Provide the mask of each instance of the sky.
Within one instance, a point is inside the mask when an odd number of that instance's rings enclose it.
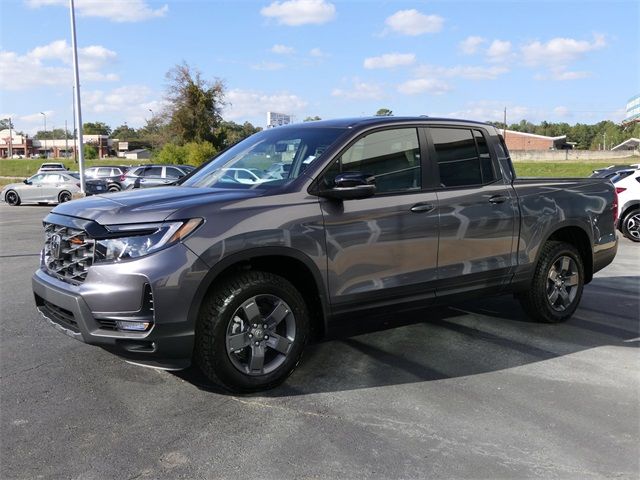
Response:
[[[637,0],[579,1],[503,1],[227,0],[75,0],[83,121],[139,127],[165,106],[166,72],[182,61],[199,70],[205,79],[223,81],[227,90],[223,118],[265,127],[267,110],[286,113],[301,121],[308,116],[319,116],[323,119],[372,115],[380,108],[389,108],[396,115],[442,116],[501,122],[506,107],[508,124],[525,119],[534,122],[594,123],[606,119],[621,121],[628,100],[640,92],[640,4]],[[16,129],[32,134],[42,129],[45,112],[48,129],[72,125],[73,74],[68,0],[0,0],[0,118],[11,117]]]

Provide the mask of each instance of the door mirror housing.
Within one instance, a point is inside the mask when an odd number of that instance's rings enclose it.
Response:
[[[23,182],[24,184],[29,185],[32,183],[27,179],[24,179]]]
[[[318,195],[322,197],[342,200],[361,199],[368,198],[374,195],[376,191],[375,179],[372,175],[359,172],[345,172],[337,175],[334,180],[334,184],[333,188],[324,189],[319,191]]]

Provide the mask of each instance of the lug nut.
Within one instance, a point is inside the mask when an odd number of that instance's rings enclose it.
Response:
[[[263,327],[265,329],[269,328],[268,327],[267,324],[264,324]]]
[[[252,326],[254,327],[252,328],[257,328],[257,324],[254,323]]]
[[[260,342],[256,341],[255,343],[256,347],[257,345],[258,347]]]
[[[249,333],[248,336],[249,338],[253,338],[253,334]]]
[[[267,336],[266,334],[264,337],[265,340],[268,340],[269,338],[268,334]]]

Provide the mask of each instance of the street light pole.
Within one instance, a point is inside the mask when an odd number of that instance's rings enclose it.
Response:
[[[11,117],[8,118],[9,124],[9,139],[8,152],[8,156],[9,158],[13,158],[12,147],[12,122]]]
[[[69,0],[71,28],[74,76],[75,94],[74,98],[75,106],[76,121],[78,130],[78,141],[79,149],[78,162],[80,177],[80,184],[81,194],[85,194],[84,152],[82,131],[83,129],[81,112],[80,89],[78,61],[75,21],[74,0]]]
[[[44,145],[45,157],[48,158],[47,145],[47,141],[46,137],[47,135],[46,118],[46,114],[42,112],[40,112],[42,116],[43,114],[44,120]]]

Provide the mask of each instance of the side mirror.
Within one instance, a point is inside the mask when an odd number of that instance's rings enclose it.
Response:
[[[329,189],[322,190],[317,194],[322,197],[342,200],[361,199],[368,198],[374,195],[376,191],[375,178],[371,175],[359,172],[345,172],[337,175],[334,180],[334,187]]]
[[[29,185],[32,183],[27,179],[24,179],[23,182],[24,184]]]

